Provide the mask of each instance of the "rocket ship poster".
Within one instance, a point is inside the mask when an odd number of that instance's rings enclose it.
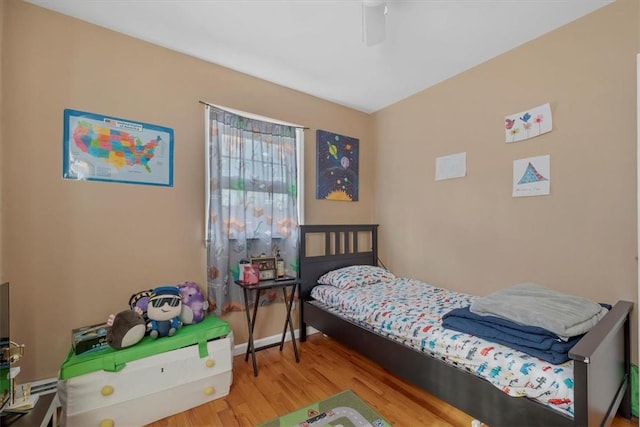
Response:
[[[341,201],[358,201],[358,170],[359,164],[358,157],[359,143],[358,139],[321,130],[317,130],[316,140],[317,146],[317,178],[316,199],[321,199]]]

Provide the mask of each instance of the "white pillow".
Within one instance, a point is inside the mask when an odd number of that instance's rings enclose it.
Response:
[[[381,267],[369,265],[354,265],[330,271],[319,278],[318,283],[327,285],[331,285],[343,289],[351,289],[355,287],[368,285],[384,281],[396,279],[394,274]]]

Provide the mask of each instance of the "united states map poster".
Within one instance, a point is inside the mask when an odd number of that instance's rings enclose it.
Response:
[[[69,109],[64,109],[63,162],[63,178],[70,180],[102,181],[163,186],[173,186],[173,147],[174,143],[173,130],[169,128],[135,121]]]

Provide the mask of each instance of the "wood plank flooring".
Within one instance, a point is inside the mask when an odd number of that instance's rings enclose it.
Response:
[[[147,427],[162,427],[253,426],[350,388],[394,426],[412,426],[446,427],[471,426],[472,417],[389,373],[376,364],[322,334],[315,334],[310,336],[307,342],[298,346],[300,353],[300,363],[296,365],[291,342],[287,342],[282,353],[275,347],[257,353],[259,376],[254,378],[251,361],[245,362],[243,356],[235,356],[233,363],[233,382],[228,396],[152,423]],[[628,420],[618,417],[614,420],[613,427],[627,427],[638,426],[638,419]]]

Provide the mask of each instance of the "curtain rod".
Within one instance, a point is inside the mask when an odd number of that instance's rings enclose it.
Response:
[[[259,120],[274,122],[278,124],[289,126],[305,130],[309,130],[309,127],[305,127],[303,126],[290,123],[267,118],[266,117]],[[211,107],[217,108],[230,113],[234,114],[243,113],[240,111],[234,111],[230,109],[213,104],[211,104],[201,100],[197,101],[204,105]],[[244,114],[250,114],[249,112]]]

